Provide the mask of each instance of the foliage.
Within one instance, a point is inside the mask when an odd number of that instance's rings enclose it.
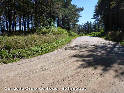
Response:
[[[100,32],[92,32],[89,34],[88,35],[97,37],[101,37],[104,36],[104,30],[102,28]]]
[[[114,32],[113,30],[112,32],[108,32],[107,36],[106,34],[106,39],[112,40],[113,41],[120,42],[124,40],[124,33],[119,31]]]
[[[100,24],[100,22],[95,20],[94,22],[90,22],[88,21],[85,23],[81,25],[78,25],[78,33],[81,34],[87,34],[93,32],[99,32],[102,28],[103,30],[103,26],[101,22]]]
[[[87,22],[83,24],[78,26],[78,32],[79,34],[83,33],[87,34],[85,33],[89,33],[93,31],[93,24],[91,22],[87,21]]]
[[[54,28],[52,29],[57,29],[56,31],[52,31],[50,34],[48,30],[48,32],[48,33],[44,35],[40,34],[35,34],[24,36],[1,36],[0,39],[0,63],[9,63],[14,61],[18,61],[19,59],[26,58],[34,57],[35,56],[40,55],[53,51],[57,48],[58,48],[72,40],[75,36],[73,36],[73,35],[77,35],[73,33],[70,37],[67,31],[61,28]],[[49,29],[45,29],[47,30]]]
[[[124,21],[121,20],[124,20],[124,17],[121,15],[124,15],[124,14],[123,10],[124,11],[123,7],[124,3],[124,0],[98,0],[98,2],[95,8],[94,17],[95,21],[98,21],[100,23],[102,22],[104,26],[103,25],[106,34],[105,37],[107,39],[119,42],[120,41],[124,40],[124,33],[123,35],[124,31],[123,33],[124,29]]]
[[[78,34],[72,31],[70,31],[69,34],[70,36],[77,37],[78,35]]]
[[[124,20],[122,15],[124,15],[124,11],[123,13],[124,9],[123,10],[124,1],[122,0],[99,0],[97,5],[95,9],[95,15],[94,13],[95,17],[95,18],[99,18],[103,21],[106,33],[107,32],[116,31],[120,30],[118,31],[122,30],[122,31],[124,30],[124,26],[122,25],[124,25],[124,21],[121,20]]]
[[[57,35],[62,34],[68,34],[68,32],[66,30],[59,27],[58,28],[52,27],[48,28],[39,28],[35,31],[39,34],[44,34],[42,35],[49,34]]]
[[[100,29],[100,32],[93,32],[86,34],[82,33],[82,34],[79,35],[81,36],[89,36],[98,37],[102,37],[106,34],[105,33],[103,29]]]
[[[37,28],[44,27],[49,27],[54,25],[57,20],[57,26],[65,29],[70,30],[70,28],[74,28],[75,27],[74,25],[78,22],[78,18],[80,17],[79,13],[84,10],[82,9],[84,8],[79,8],[75,5],[71,4],[71,1],[73,0],[4,0],[0,1],[0,30],[3,32],[9,31],[7,32],[10,33],[16,31],[28,31],[34,29],[36,30]],[[17,29],[17,25],[18,27],[20,29]],[[44,33],[46,33],[45,31]]]
[[[123,41],[119,43],[122,44],[120,45],[124,46],[124,41]]]

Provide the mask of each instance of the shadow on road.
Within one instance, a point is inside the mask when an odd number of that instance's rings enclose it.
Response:
[[[71,57],[75,57],[78,58],[77,62],[80,61],[78,62],[82,62],[80,66],[77,68],[86,68],[93,67],[95,69],[99,69],[100,67],[100,71],[101,69],[103,73],[107,73],[108,71],[113,70],[115,73],[115,77],[120,77],[124,76],[124,47],[122,46],[120,46],[116,43],[110,46],[106,45],[98,46],[93,47],[95,48],[90,48],[85,51],[88,53],[84,53],[83,49],[78,50],[80,51],[79,54],[76,54]]]

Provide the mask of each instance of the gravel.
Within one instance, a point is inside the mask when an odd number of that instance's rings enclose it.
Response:
[[[124,63],[123,65],[124,60],[123,56],[124,47],[121,46],[115,42],[105,40],[101,38],[95,37],[83,36],[75,39],[70,43],[65,46],[64,47],[53,52],[29,59],[24,59],[16,63],[5,64],[1,64],[0,67],[0,93],[123,93],[124,91],[124,81],[123,77],[124,69]],[[116,51],[116,53],[114,52],[112,51]]]

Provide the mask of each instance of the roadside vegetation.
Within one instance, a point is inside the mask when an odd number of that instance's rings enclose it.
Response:
[[[117,1],[99,0],[98,1],[97,6],[96,4],[94,14],[93,16],[94,22],[87,22],[81,25],[77,24],[79,20],[78,20],[80,16],[80,12],[82,12],[84,8],[82,7],[77,7],[76,5],[72,4],[72,0],[20,0],[22,1],[16,0],[4,0],[0,1],[0,31],[2,34],[0,37],[0,63],[8,63],[19,60],[19,59],[28,58],[35,56],[44,54],[52,51],[60,47],[70,41],[77,36],[87,36],[100,37],[104,38],[108,40],[119,42],[122,45],[124,45],[124,25],[123,16],[120,15],[124,15],[123,14],[124,9],[123,6],[124,2],[121,0]],[[56,24],[57,28],[55,26]],[[107,6],[110,5],[109,7]]]
[[[104,38],[108,40],[114,41],[120,43],[122,45],[124,45],[124,20],[123,22],[124,18],[123,16],[124,14],[124,0],[117,0],[119,1],[113,0],[98,0],[97,5],[95,7],[94,14],[93,16],[94,22],[87,22],[83,24],[78,26],[78,33],[82,35],[95,36]]]
[[[117,42],[124,46],[124,33],[120,32],[114,32],[104,33],[106,32],[102,29],[98,32],[82,33],[78,35],[82,36],[86,36],[99,37],[104,38],[104,39],[112,41]]]
[[[57,28],[54,27],[50,28],[47,29],[45,28],[39,29],[37,31],[37,33],[25,35],[18,35],[4,36],[0,36],[0,63],[4,63],[5,64],[20,60],[20,59],[29,58],[40,55],[53,51],[56,49],[61,47],[69,42],[74,38],[77,37],[77,34],[73,32],[67,32],[67,30],[61,28]]]
[[[77,36],[77,34],[71,31],[76,28],[78,20],[80,16],[80,12],[83,11],[83,7],[77,7],[76,5],[72,4],[72,0],[3,0],[1,1],[0,2],[0,33],[3,33],[0,37],[0,63],[8,63],[12,62],[17,61],[24,58],[29,58],[35,56],[44,54],[52,51],[58,48],[72,40],[73,38]]]
[[[105,32],[105,29],[99,24],[101,23],[96,23],[98,24],[94,23],[96,24],[89,22],[86,23],[82,25],[79,25],[78,28],[78,32],[80,36],[86,36],[99,37],[103,38],[107,40],[109,40],[120,43],[122,45],[124,45],[124,32],[122,31],[113,31]]]

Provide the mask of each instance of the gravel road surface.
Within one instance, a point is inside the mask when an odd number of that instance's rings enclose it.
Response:
[[[124,47],[123,47],[118,44],[114,42],[108,41],[101,38],[95,37],[83,36],[75,39],[70,43],[65,46],[64,47],[53,52],[29,59],[23,59],[16,63],[5,64],[1,64],[0,67],[0,93],[124,93]]]

